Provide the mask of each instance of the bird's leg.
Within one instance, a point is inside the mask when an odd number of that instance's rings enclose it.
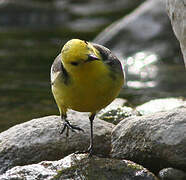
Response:
[[[91,157],[93,152],[93,122],[95,115],[96,114],[91,114],[90,118],[89,116],[90,124],[90,143],[89,148],[85,151],[77,151],[76,154],[87,153],[89,153],[89,157]]]
[[[61,131],[60,130],[60,134],[63,134],[65,130],[66,129],[67,129],[66,134],[67,138],[69,134],[69,129],[73,132],[77,131],[75,130],[79,131],[83,131],[84,133],[84,130],[79,127],[75,125],[71,125],[69,121],[65,118],[67,118],[67,116],[63,114],[61,116],[61,120],[63,121],[64,125]]]
[[[93,148],[93,122],[95,115],[96,114],[91,114],[90,118],[89,116],[90,124],[90,145],[87,151],[89,152],[89,156],[91,157],[92,156]]]
[[[63,114],[61,114],[61,120],[62,120],[64,124],[62,129],[60,130],[60,134],[64,134],[63,133],[67,127],[65,124],[65,123],[67,116]]]

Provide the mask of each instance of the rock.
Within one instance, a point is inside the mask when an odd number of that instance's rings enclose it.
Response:
[[[180,169],[186,169],[186,107],[180,107],[174,109],[170,111],[159,112],[144,116],[131,117],[127,118],[119,123],[113,130],[112,135],[112,147],[111,156],[115,158],[123,159],[123,158],[131,160],[142,165],[153,172],[158,173],[162,169],[168,167],[172,167]]]
[[[166,169],[162,169],[159,173],[159,176],[160,180],[185,180],[186,178],[186,173],[180,170],[172,168],[164,168]]]
[[[38,164],[29,165],[25,166],[18,166],[13,168],[9,170],[4,174],[0,175],[0,179],[7,180],[19,179],[30,180],[40,179],[41,180],[47,180],[51,179],[60,180],[67,180],[74,179],[72,180],[87,179],[93,180],[98,179],[119,180],[123,179],[132,180],[158,180],[155,176],[146,169],[141,166],[130,161],[124,160],[118,160],[105,158],[101,158],[94,156],[92,158],[88,158],[86,154],[81,154],[77,155],[73,154],[68,156],[63,159],[56,161],[44,161]]]
[[[174,32],[176,36],[180,43],[181,48],[184,58],[185,64],[186,66],[186,12],[186,4],[185,0],[166,0],[166,5],[169,17],[170,17]]]
[[[152,100],[148,102],[136,107],[137,111],[138,111],[143,115],[145,115],[161,111],[170,110],[177,107],[183,106],[185,105],[186,107],[186,101],[182,100],[184,99],[178,98],[161,98],[163,99],[158,99]]]
[[[97,116],[101,119],[108,122],[112,123],[116,125],[117,124],[122,120],[125,118],[132,116],[137,116],[141,115],[138,111],[130,107],[126,106],[127,102],[126,100],[120,98],[116,98],[112,103],[105,108],[100,111]]]
[[[57,160],[71,153],[80,150],[80,151],[88,149],[89,144],[89,137],[90,132],[88,116],[84,114],[72,111],[68,113],[68,119],[74,124],[84,129],[84,133],[80,132],[74,133],[69,131],[69,136],[67,140],[65,132],[62,136],[59,132],[60,127],[61,129],[61,122],[59,116],[51,116],[35,119],[19,125],[17,125],[1,133],[0,134],[0,173],[5,172],[6,170],[18,165],[24,165],[33,163],[37,163],[44,160]],[[110,138],[111,131],[114,126],[113,124],[100,120],[97,117],[94,122],[94,135],[95,153],[104,156],[108,156],[111,148],[110,142]]]
[[[129,15],[124,17],[118,21],[113,23],[97,36],[94,40],[94,42],[105,45],[110,48],[122,57],[127,57],[140,51],[158,55],[160,59],[169,58],[173,61],[173,57],[178,60],[178,56],[181,57],[181,54],[178,41],[176,39],[172,30],[170,22],[165,10],[165,6],[163,0],[148,0],[139,7]]]

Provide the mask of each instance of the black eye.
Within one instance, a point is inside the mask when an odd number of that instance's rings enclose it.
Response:
[[[70,63],[74,66],[76,66],[80,63],[76,62],[72,62]]]

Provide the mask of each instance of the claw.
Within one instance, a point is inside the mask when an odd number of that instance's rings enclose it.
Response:
[[[77,131],[75,130],[84,132],[84,130],[79,127],[75,125],[71,125],[69,121],[65,120],[64,122],[64,126],[62,130],[61,129],[60,134],[63,134],[66,128],[67,128],[68,131],[69,129],[73,132],[75,132]]]

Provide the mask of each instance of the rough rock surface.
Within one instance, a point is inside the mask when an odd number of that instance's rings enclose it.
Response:
[[[173,28],[174,31],[176,36],[180,43],[181,49],[184,57],[185,65],[186,67],[186,1],[184,0],[166,0],[166,5],[169,17],[170,17]]]
[[[89,145],[89,137],[90,132],[88,116],[85,114],[78,113],[73,111],[68,114],[69,120],[74,124],[84,129],[84,133],[81,132],[73,133],[70,130],[68,140],[65,133],[61,135],[59,131],[62,125],[59,116],[50,116],[42,118],[34,119],[25,123],[15,126],[1,133],[0,134],[0,173],[4,172],[8,169],[17,165],[23,165],[27,164],[36,163],[45,160],[57,160],[69,154],[79,150],[86,150]],[[96,118],[94,122],[94,132],[95,150],[95,154],[99,154],[103,156],[108,156],[111,148],[110,143],[111,131],[114,126],[113,124],[100,120]]]
[[[29,165],[25,166],[18,166],[13,168],[9,170],[4,174],[0,176],[0,180],[12,180],[16,179],[23,180],[36,180],[34,179],[47,180],[51,179],[60,180],[69,180],[73,179],[74,180],[85,179],[94,180],[99,179],[116,180],[121,180],[125,179],[130,180],[157,180],[157,178],[145,168],[130,161],[124,160],[119,160],[104,158],[99,158],[95,156],[91,158],[84,154],[78,155],[72,154],[58,161],[44,161],[38,164]]]
[[[186,113],[186,107],[180,107],[169,111],[160,112],[149,115],[139,117],[130,117],[122,121],[113,129],[112,136],[112,151],[111,153],[112,157],[128,159],[140,164],[149,169],[153,172],[157,172],[162,169],[168,167],[172,167],[180,169],[186,169]]]
[[[185,180],[186,178],[186,173],[180,170],[172,168],[164,168],[166,169],[162,169],[159,173],[159,176],[160,180]]]

